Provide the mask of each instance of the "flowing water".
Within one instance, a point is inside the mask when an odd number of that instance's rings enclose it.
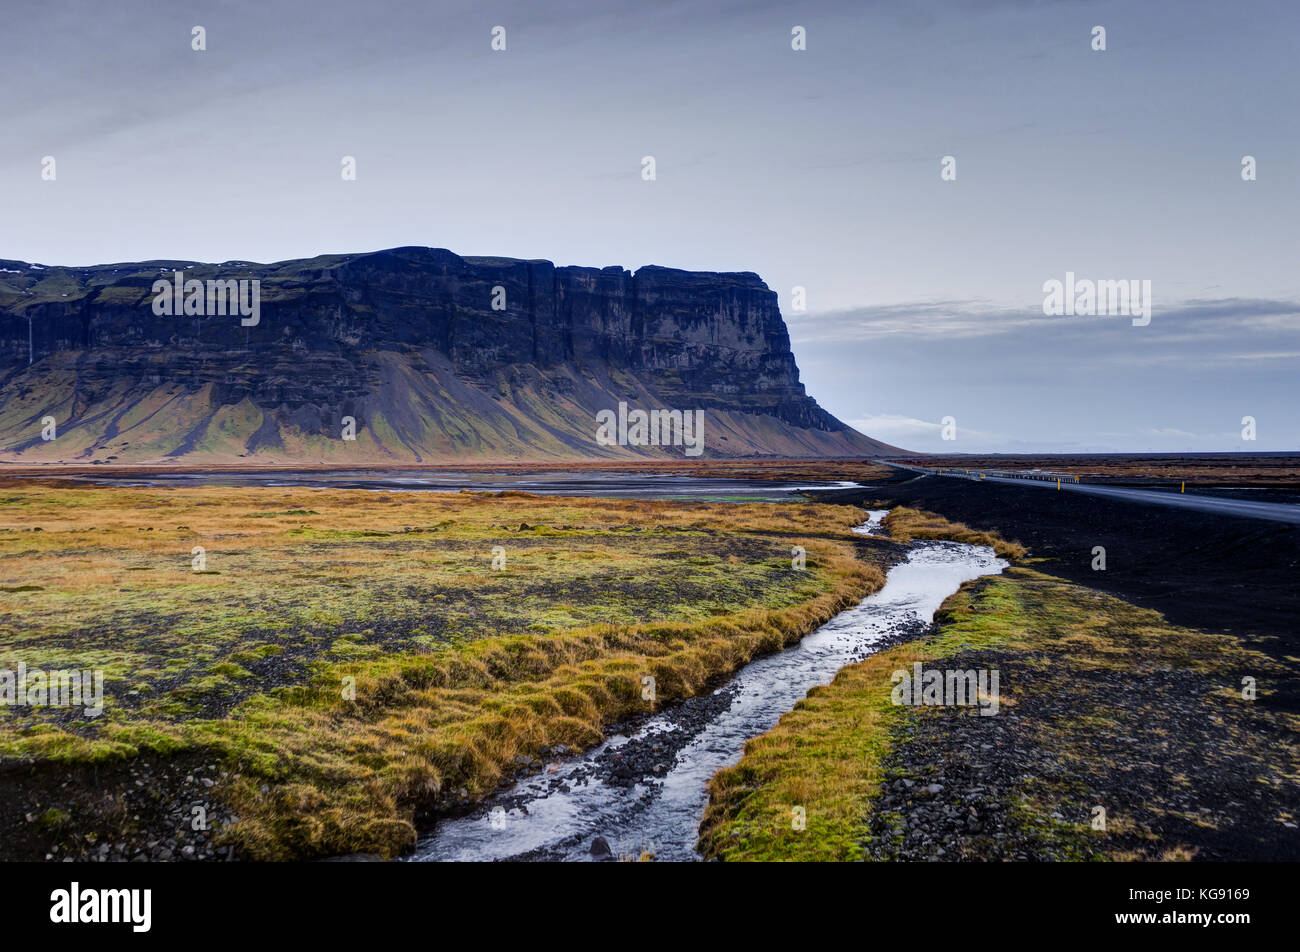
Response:
[[[79,474],[68,478],[104,485],[139,486],[194,486],[353,489],[394,492],[522,491],[542,495],[747,502],[786,501],[807,490],[855,488],[860,484],[850,481],[771,481],[759,479],[694,477],[677,475],[597,472],[582,475],[516,472],[464,472],[367,469],[315,471],[142,471]]]
[[[468,815],[443,820],[418,844],[413,861],[482,860],[585,860],[594,837],[603,836],[617,856],[651,850],[659,860],[695,860],[697,832],[707,801],[706,783],[715,772],[738,761],[747,740],[767,731],[814,686],[828,683],[839,669],[868,655],[889,636],[927,625],[942,602],[965,581],[1000,572],[1007,564],[989,548],[948,542],[927,542],[914,545],[906,560],[889,570],[885,587],[809,634],[797,645],[753,661],[711,694],[686,700],[646,719],[627,734],[617,734],[579,756],[555,758],[542,772],[519,781]],[[885,511],[873,511],[869,522],[854,531],[874,533]]]

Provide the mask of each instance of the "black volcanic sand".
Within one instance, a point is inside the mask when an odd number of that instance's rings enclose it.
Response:
[[[894,738],[879,797],[873,802],[867,853],[875,860],[1038,861],[1102,859],[1116,856],[1149,860],[1191,858],[1201,861],[1295,861],[1300,859],[1300,830],[1277,822],[1279,813],[1300,816],[1300,788],[1285,779],[1286,763],[1273,756],[1280,729],[1274,721],[1247,713],[1227,725],[1208,716],[1206,679],[1184,672],[1147,673],[1139,677],[1070,670],[1078,689],[1104,699],[1105,714],[1126,728],[1100,731],[1080,726],[1072,733],[1062,725],[1079,724],[1080,697],[1049,691],[1021,691],[1015,713],[983,718],[949,708],[929,709]],[[958,656],[945,663],[959,669],[991,665],[1016,678],[1024,658],[984,653],[977,658]],[[1096,805],[1108,810],[1111,832],[1103,839],[1085,833]],[[1052,725],[1053,745],[1041,742],[1041,725]],[[1177,723],[1176,742],[1168,740],[1164,727]],[[1161,711],[1158,719],[1142,713],[1154,705]]]
[[[1003,707],[995,717],[982,717],[963,707],[926,707],[894,729],[880,794],[872,803],[866,855],[879,860],[1079,860],[1098,859],[1295,860],[1300,858],[1300,788],[1290,714],[1266,703],[1229,696],[1241,671],[1251,671],[1270,689],[1280,681],[1296,678],[1300,666],[1249,660],[1259,655],[1232,656],[1231,639],[1168,628],[1166,638],[1152,640],[1149,612],[1074,585],[1013,568],[1005,578],[974,583],[969,610],[955,609],[951,621],[997,613],[1009,591],[1033,640],[1031,648],[972,648],[943,660],[950,669],[992,669],[1001,671]],[[1107,812],[1104,834],[1089,829],[1097,807]]]
[[[1214,717],[1208,696],[1223,686],[1199,675],[1163,667],[1148,671],[1092,671],[1070,663],[1064,652],[1053,660],[1051,681],[1017,693],[1017,703],[992,719],[970,716],[962,709],[929,708],[893,736],[880,792],[872,802],[868,855],[877,860],[1055,860],[1120,855],[1158,859],[1169,845],[1189,847],[1198,860],[1300,860],[1300,788],[1290,777],[1295,736],[1286,719],[1297,710],[1298,678],[1292,677],[1239,713]],[[818,499],[840,503],[903,505],[934,512],[1027,545],[1034,569],[1162,613],[1174,625],[1232,635],[1294,672],[1300,629],[1300,529],[1282,524],[1201,514],[1048,490],[910,475],[858,489],[816,494]],[[944,662],[956,668],[1000,668],[1010,683],[1034,684],[1030,657],[981,651]],[[1120,809],[1129,825],[1100,842],[1086,834],[1062,835],[1063,823],[1086,829],[1093,804]],[[1091,570],[1094,545],[1106,548],[1107,570]],[[1093,717],[1114,725],[1111,729],[1075,728]]]

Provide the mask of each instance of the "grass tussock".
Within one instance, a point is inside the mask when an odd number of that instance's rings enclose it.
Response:
[[[322,675],[311,689],[244,707],[236,719],[216,731],[241,770],[227,797],[243,820],[235,834],[242,849],[253,856],[276,859],[365,848],[393,854],[413,844],[412,808],[436,803],[444,792],[465,790],[472,799],[500,783],[516,758],[559,743],[579,750],[602,740],[605,724],[651,708],[642,691],[645,677],[655,678],[655,704],[692,695],[710,681],[761,654],[789,645],[884,582],[878,569],[823,551],[835,588],[802,604],[782,609],[756,609],[704,622],[590,628],[554,635],[526,635],[480,641],[453,652],[386,658],[355,668],[356,702],[343,699],[338,688],[343,666]],[[278,781],[273,796],[261,794],[260,783]]]
[[[1019,561],[1025,558],[1027,551],[1020,543],[1003,539],[995,533],[975,530],[961,523],[950,522],[940,515],[904,507],[896,507],[884,518],[883,525],[893,539],[904,543],[919,540],[946,540],[991,547],[1001,557],[1013,561]]]

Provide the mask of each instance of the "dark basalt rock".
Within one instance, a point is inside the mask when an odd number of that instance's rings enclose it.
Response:
[[[651,266],[640,269],[557,267],[548,261],[461,257],[442,249],[411,247],[268,264],[159,261],[63,269],[0,261],[0,456],[73,460],[39,440],[39,417],[48,409],[63,430],[80,428],[78,459],[206,456],[330,456],[350,451],[417,461],[465,453],[502,456],[633,455],[667,450],[594,446],[591,415],[624,399],[631,405],[721,412],[708,435],[708,455],[867,455],[887,448],[853,431],[819,407],[802,386],[776,296],[756,274],[689,272]],[[183,269],[186,279],[260,280],[260,323],[244,328],[237,316],[160,316],[153,314],[153,283]],[[157,421],[141,429],[139,417],[155,404],[171,405],[171,430]],[[360,443],[336,447],[341,417],[356,417]],[[493,310],[494,288],[504,288],[505,310]],[[299,443],[320,436],[308,455]],[[29,321],[34,365],[28,368]]]

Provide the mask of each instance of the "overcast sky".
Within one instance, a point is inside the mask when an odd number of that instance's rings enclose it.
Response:
[[[6,92],[0,105],[0,257],[60,265],[158,258],[272,260],[415,244],[572,264],[757,271],[780,295],[807,387],[829,410],[872,435],[912,448],[955,451],[1300,449],[1300,72],[1296,52],[1300,5],[1286,2],[1051,2],[975,0],[812,3],[499,2],[7,2],[0,52]],[[1124,317],[1044,317],[1043,284],[1073,271],[1081,278],[1151,280],[1154,308],[1147,327]],[[957,419],[957,441],[939,440],[942,417]],[[1258,441],[1241,440],[1242,416],[1256,417]],[[1256,157],[1257,181],[1242,181],[1242,156]],[[357,181],[341,179],[342,156],[356,157]],[[807,312],[790,308],[794,286],[807,288]],[[956,180],[940,179],[941,157],[956,158]],[[791,50],[793,26],[806,27],[807,50]],[[56,181],[41,181],[42,157],[56,158]],[[491,29],[506,27],[506,51],[491,50]],[[205,27],[207,51],[191,50],[193,26]],[[655,156],[656,180],[643,182],[641,158]],[[1106,27],[1106,51],[1092,50],[1095,25]]]

